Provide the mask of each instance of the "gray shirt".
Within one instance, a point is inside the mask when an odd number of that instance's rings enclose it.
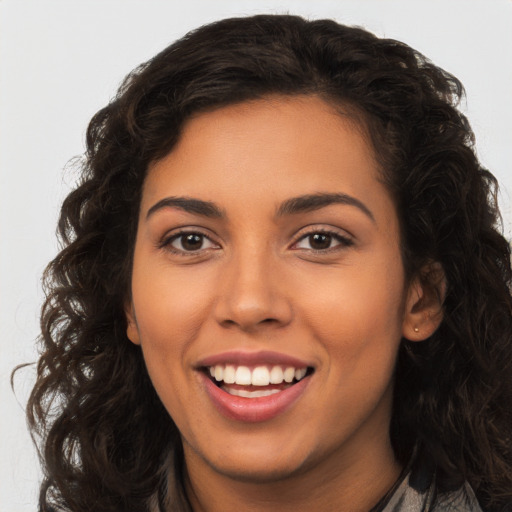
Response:
[[[435,484],[431,483],[426,490],[420,491],[411,486],[409,481],[410,472],[402,481],[383,506],[383,508],[379,508],[379,512],[483,512],[469,484],[464,484],[459,490],[445,493],[436,493]]]

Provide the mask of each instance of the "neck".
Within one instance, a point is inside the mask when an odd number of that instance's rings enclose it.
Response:
[[[402,468],[395,459],[389,440],[377,446],[371,443],[352,453],[335,452],[324,458],[319,463],[306,465],[290,475],[276,479],[269,479],[265,481],[241,481],[229,475],[223,475],[207,464],[185,445],[185,458],[187,462],[186,490],[194,512],[227,512],[243,510],[249,512],[261,512],[271,510],[280,510],[280,512],[295,512],[299,510],[334,510],[341,512],[368,511],[382,498],[398,479]]]

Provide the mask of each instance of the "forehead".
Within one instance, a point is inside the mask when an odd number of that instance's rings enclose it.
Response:
[[[150,166],[144,187],[142,210],[149,208],[151,204],[169,195],[196,197],[225,205],[260,206],[267,201],[276,204],[288,197],[318,192],[342,192],[375,204],[390,199],[386,189],[380,181],[380,174],[376,157],[362,127],[353,116],[343,112],[318,97],[272,97],[238,104],[199,114],[188,120],[183,129],[179,142],[167,156]]]

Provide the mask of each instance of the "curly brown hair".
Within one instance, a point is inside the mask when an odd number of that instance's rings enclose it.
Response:
[[[113,101],[94,116],[87,131],[87,151],[82,163],[81,183],[63,202],[58,230],[64,248],[46,269],[44,279],[47,296],[42,312],[42,352],[38,365],[38,379],[29,400],[28,419],[40,451],[45,474],[40,493],[40,511],[146,511],[152,497],[163,504],[169,458],[174,461],[176,483],[173,510],[188,510],[181,480],[182,450],[179,432],[154,391],[139,347],[127,341],[124,305],[130,293],[131,268],[141,190],[149,164],[172,152],[185,120],[199,112],[269,95],[317,95],[354,113],[370,137],[382,169],[382,176],[395,200],[401,222],[403,259],[408,277],[416,276],[429,260],[441,263],[447,282],[443,324],[428,341],[413,344],[403,339],[398,357],[391,436],[397,458],[405,465],[415,447],[419,461],[434,465],[440,489],[453,489],[468,480],[485,510],[506,510],[512,500],[512,279],[509,245],[500,232],[496,179],[476,160],[472,130],[457,106],[464,91],[458,80],[403,43],[379,38],[360,28],[343,26],[329,20],[308,21],[296,16],[263,15],[219,21],[191,32],[127,76]]]

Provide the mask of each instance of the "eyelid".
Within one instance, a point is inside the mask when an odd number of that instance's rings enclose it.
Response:
[[[292,250],[301,241],[307,237],[317,233],[329,235],[338,240],[339,244],[333,247],[330,247],[326,249],[304,249],[298,248],[294,250],[303,250],[318,253],[325,253],[336,250],[339,248],[345,248],[354,245],[354,237],[346,231],[332,226],[318,225],[311,225],[301,229],[297,234],[294,239],[291,246]]]
[[[218,249],[221,247],[219,243],[215,241],[213,236],[205,232],[207,230],[194,226],[189,226],[185,227],[180,227],[168,232],[161,238],[157,244],[157,249],[163,249],[180,256],[197,256],[213,249]],[[195,251],[188,251],[179,249],[172,246],[172,242],[179,238],[181,236],[189,235],[191,234],[196,234],[201,236],[208,240],[214,247],[201,248]]]

